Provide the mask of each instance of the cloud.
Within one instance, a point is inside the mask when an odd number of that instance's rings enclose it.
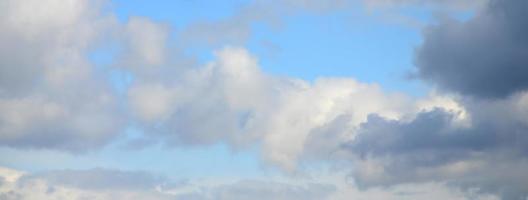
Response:
[[[86,56],[89,50],[93,48],[114,23],[114,18],[100,9],[103,5],[98,2],[74,0],[66,1],[29,1],[2,1],[0,8],[1,17],[0,24],[2,31],[0,35],[0,113],[0,144],[16,148],[43,148],[58,149],[78,152],[98,148],[106,143],[119,132],[121,122],[114,95],[101,73],[95,69]]]
[[[373,115],[369,117],[368,122],[362,124],[357,136],[344,147],[351,152],[354,165],[353,177],[361,187],[388,186],[406,183],[435,182],[446,182],[454,186],[465,188],[477,188],[480,192],[496,194],[507,200],[525,198],[528,194],[528,180],[523,170],[528,162],[527,155],[528,138],[523,134],[528,128],[528,111],[521,106],[526,104],[527,93],[523,93],[500,101],[472,101],[466,102],[465,106],[471,119],[470,125],[461,126],[456,123],[457,113],[450,112],[440,109],[419,113],[412,121],[389,120]]]
[[[526,54],[528,47],[528,41],[525,36],[528,31],[528,25],[524,19],[527,17],[524,9],[527,5],[527,1],[517,0],[507,0],[505,1],[491,1],[483,11],[478,13],[475,17],[466,22],[460,22],[453,20],[442,20],[440,24],[431,26],[425,31],[423,44],[418,48],[416,56],[417,76],[422,79],[442,89],[468,96],[483,98],[502,98],[524,90],[528,88],[528,80],[524,77],[528,76],[528,58]]]

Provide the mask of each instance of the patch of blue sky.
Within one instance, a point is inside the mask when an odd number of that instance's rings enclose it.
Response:
[[[424,93],[424,89],[421,84],[407,79],[406,75],[412,70],[414,48],[420,43],[420,32],[413,28],[399,24],[391,24],[371,15],[341,12],[325,15],[301,15],[287,18],[284,26],[279,32],[264,25],[256,24],[254,34],[248,48],[259,57],[261,65],[265,70],[273,74],[292,76],[312,81],[318,77],[351,77],[363,82],[376,83],[391,91],[402,91],[414,95],[420,95]]]
[[[117,64],[116,59],[122,51],[122,46],[114,42],[115,43],[106,43],[97,47],[89,52],[87,56],[91,63],[95,65],[98,73],[103,74],[110,83],[114,90],[117,94],[122,95],[126,94],[127,88],[131,83],[133,79],[133,75],[125,70],[120,69],[120,67],[125,67],[127,66],[109,67]]]

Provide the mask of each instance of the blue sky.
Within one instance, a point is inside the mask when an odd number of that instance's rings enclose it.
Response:
[[[522,19],[528,5],[520,0],[435,1],[431,0],[279,0],[275,1],[245,0],[204,1],[194,0],[117,0],[23,1],[8,0],[0,6],[0,26],[6,33],[0,33],[0,186],[0,198],[45,199],[115,199],[114,193],[125,199],[285,199],[421,199],[432,196],[439,199],[522,199],[528,196],[528,177],[523,173],[528,166],[525,131],[528,126],[528,89],[525,51],[528,47],[523,35],[528,29]]]

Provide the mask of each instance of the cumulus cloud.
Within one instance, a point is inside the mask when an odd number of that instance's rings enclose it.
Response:
[[[526,93],[499,101],[469,101],[465,106],[471,119],[469,126],[461,126],[455,123],[458,114],[439,109],[421,112],[411,121],[388,120],[374,115],[370,116],[367,122],[361,125],[357,137],[345,146],[353,155],[354,165],[354,171],[353,176],[359,185],[364,187],[397,185],[403,183],[429,182],[431,181],[446,182],[454,186],[465,188],[477,188],[481,192],[486,192],[500,195],[504,199],[519,199],[526,198],[528,194],[528,179],[522,169],[526,168],[528,138],[525,133],[528,128],[528,113],[522,105],[526,104]]]
[[[237,148],[255,144],[262,145],[264,159],[278,165],[287,170],[295,170],[298,159],[304,154],[308,157],[313,156],[320,150],[319,155],[329,154],[339,146],[339,141],[349,136],[353,128],[367,119],[367,114],[374,113],[390,118],[398,118],[403,113],[414,109],[410,99],[400,94],[385,94],[378,85],[361,83],[348,78],[321,78],[312,83],[285,77],[275,77],[260,71],[257,59],[243,48],[228,47],[216,52],[216,59],[202,68],[190,68],[178,76],[173,76],[170,82],[159,79],[142,79],[138,76],[129,91],[130,106],[139,120],[149,129],[148,133],[160,135],[169,144],[209,144],[219,142],[227,142]],[[330,127],[340,123],[339,133],[330,133],[337,128]],[[318,140],[327,137],[326,141]]]
[[[425,31],[423,44],[418,49],[416,58],[417,76],[426,81],[432,83],[442,89],[455,92],[469,96],[491,98],[501,98],[528,89],[528,82],[526,78],[528,71],[527,41],[526,36],[528,28],[525,9],[528,5],[526,1],[518,0],[507,0],[505,1],[491,1],[483,11],[478,13],[475,17],[466,22],[459,22],[455,20],[442,20],[440,24],[431,26]]]
[[[119,132],[120,122],[114,96],[104,78],[93,66],[86,56],[87,52],[96,45],[101,35],[106,33],[108,29],[114,22],[114,18],[100,9],[102,5],[98,2],[76,0],[66,1],[31,1],[3,1],[0,5],[0,26],[3,30],[0,34],[0,133],[0,144],[18,148],[47,148],[74,151],[83,151],[101,146]]]

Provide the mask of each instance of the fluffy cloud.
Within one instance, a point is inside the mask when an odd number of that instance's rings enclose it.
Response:
[[[508,0],[504,1],[491,1],[486,9],[467,22],[460,22],[453,20],[445,20],[436,25],[429,27],[425,32],[423,45],[418,49],[416,60],[418,77],[432,83],[442,89],[476,97],[497,98],[505,97],[528,88],[528,66],[528,58],[526,54],[528,47],[528,41],[525,36],[528,32],[528,23],[524,20],[527,16],[525,9],[528,5],[526,1],[518,0]]]
[[[43,148],[62,149],[72,151],[83,151],[102,146],[119,131],[120,122],[114,97],[103,77],[92,65],[86,57],[88,50],[96,45],[101,34],[105,33],[114,22],[113,17],[100,11],[101,4],[96,2],[75,0],[65,1],[47,0],[49,1],[3,1],[0,5],[0,26],[2,30],[0,37],[0,93],[0,144],[18,148]]]

